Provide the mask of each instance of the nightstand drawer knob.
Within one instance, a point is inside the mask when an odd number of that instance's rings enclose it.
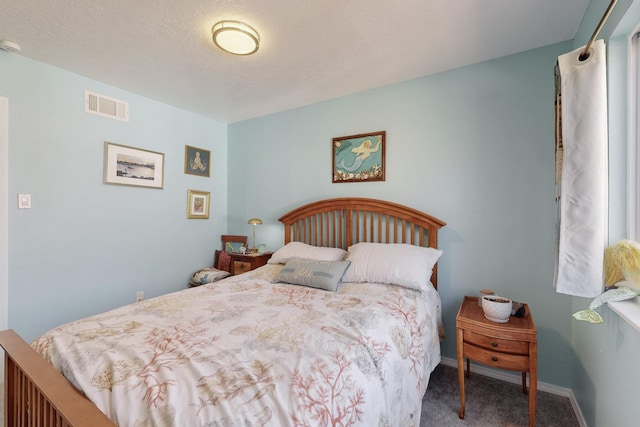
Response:
[[[497,362],[498,360],[499,359],[495,356],[492,356],[491,360],[494,362]]]
[[[492,347],[498,347],[498,343],[497,342],[493,342],[491,343]]]

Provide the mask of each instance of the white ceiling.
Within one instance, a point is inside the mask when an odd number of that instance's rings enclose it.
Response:
[[[181,0],[0,0],[0,39],[19,43],[22,55],[225,123],[229,123],[290,109],[365,90],[436,73],[572,39],[590,0]],[[260,32],[261,46],[257,53],[248,57],[231,56],[216,48],[211,41],[211,27],[221,19],[243,20]]]

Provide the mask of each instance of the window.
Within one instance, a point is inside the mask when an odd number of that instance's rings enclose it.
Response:
[[[629,93],[632,98],[629,104],[630,112],[628,146],[628,163],[627,167],[628,179],[628,230],[629,238],[636,241],[640,241],[640,128],[640,31],[631,37],[630,50],[630,54]]]
[[[636,32],[631,38],[629,45],[629,54],[628,93],[630,97],[628,105],[629,113],[627,144],[627,234],[629,239],[640,242],[640,32]],[[633,300],[607,303],[609,307],[634,327],[640,331],[640,302],[638,298]]]

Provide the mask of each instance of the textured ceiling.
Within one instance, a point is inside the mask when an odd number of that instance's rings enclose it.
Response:
[[[10,40],[20,44],[23,55],[225,123],[229,123],[298,107],[365,90],[440,72],[572,39],[590,0],[235,0],[82,0],[66,1],[44,0],[0,0],[0,40]],[[249,57],[230,56],[216,48],[211,41],[211,26],[221,19],[242,20],[257,29],[261,38],[260,51]]]

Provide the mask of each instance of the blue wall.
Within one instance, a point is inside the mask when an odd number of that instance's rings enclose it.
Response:
[[[571,298],[555,293],[552,285],[554,261],[554,92],[553,69],[558,55],[571,49],[570,43],[535,50],[456,70],[264,117],[233,124],[229,128],[229,224],[235,232],[247,231],[246,219],[258,215],[265,223],[258,231],[260,240],[273,250],[282,244],[282,229],[276,218],[297,206],[318,199],[339,196],[360,196],[387,199],[425,211],[447,222],[440,234],[440,246],[445,251],[439,265],[439,290],[442,297],[447,337],[443,344],[443,355],[455,359],[455,316],[462,297],[488,287],[501,294],[530,304],[539,332],[539,380],[569,387],[572,355],[570,344]],[[331,138],[379,130],[387,130],[386,182],[331,184]]]
[[[210,265],[219,236],[226,231],[227,130],[225,125],[14,54],[0,52],[0,95],[9,99],[9,326],[29,340],[57,325],[134,301],[136,290],[143,290],[146,298],[185,288],[191,273],[202,266]],[[106,141],[165,153],[164,186],[163,190],[103,184],[103,154]],[[85,89],[130,102],[130,123],[84,113],[83,98]],[[212,150],[212,178],[183,174],[185,144]],[[187,189],[211,192],[212,206],[209,220],[186,220]],[[32,197],[32,210],[17,210],[17,193],[29,193]]]
[[[539,380],[573,389],[588,425],[632,425],[638,386],[633,359],[640,351],[639,333],[603,306],[604,325],[596,326],[573,321],[569,315],[591,301],[557,294],[552,290],[554,217],[553,67],[558,56],[586,43],[609,0],[592,0],[575,41],[548,47],[228,126],[17,55],[0,52],[0,95],[10,99],[9,196],[9,325],[28,340],[59,324],[133,301],[136,290],[144,290],[147,297],[183,288],[192,271],[208,263],[221,233],[250,234],[246,220],[257,215],[265,221],[257,230],[258,240],[274,250],[282,244],[282,228],[276,218],[298,205],[326,197],[361,196],[391,200],[423,210],[447,222],[439,241],[445,252],[441,260],[439,282],[447,334],[442,354],[455,359],[455,314],[462,296],[486,287],[530,304],[539,332]],[[611,137],[610,230],[612,242],[626,236],[625,170],[620,160],[625,159],[626,65],[624,36],[609,43]],[[331,141],[333,137],[380,130],[387,130],[387,180],[379,183],[331,184]],[[104,140],[166,153],[165,189],[157,190],[101,184]],[[82,93],[86,89],[131,102],[131,123],[124,123],[83,113]],[[202,178],[183,174],[184,144],[213,150],[212,178]],[[212,192],[211,220],[186,220],[186,189]],[[602,35],[608,37],[633,2],[627,18],[639,22],[638,2],[620,0]],[[32,210],[17,210],[15,195],[29,192],[33,198]]]

